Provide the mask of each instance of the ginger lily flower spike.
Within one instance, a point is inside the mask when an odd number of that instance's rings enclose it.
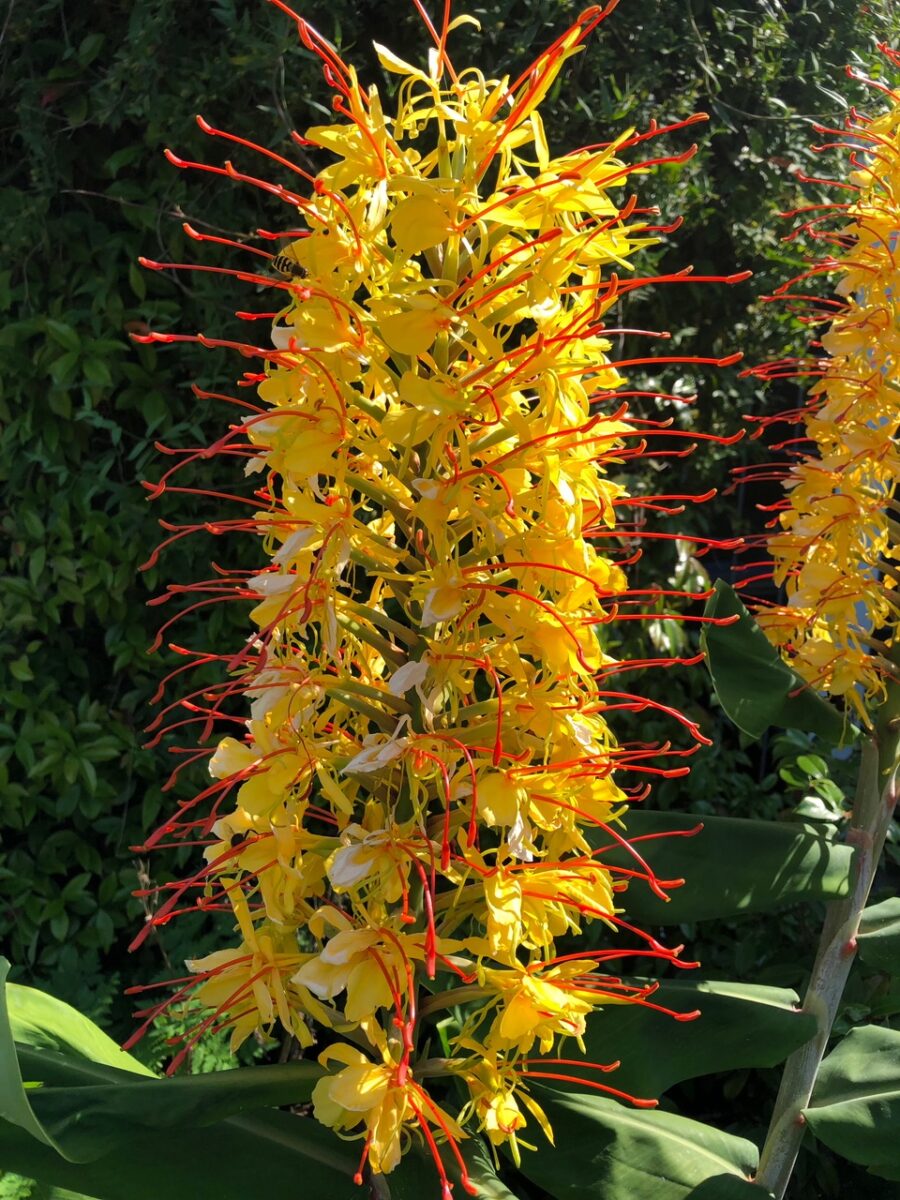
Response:
[[[787,603],[758,613],[758,620],[795,668],[813,687],[842,698],[864,725],[871,725],[870,708],[886,696],[885,679],[897,674],[894,640],[900,608],[898,604],[898,506],[894,497],[900,464],[896,442],[900,413],[900,91],[873,84],[892,102],[885,112],[872,119],[852,109],[846,130],[817,129],[839,137],[827,145],[849,148],[851,177],[836,184],[848,200],[809,206],[816,214],[801,227],[831,250],[805,274],[781,286],[772,298],[809,303],[802,284],[809,276],[825,273],[837,277],[837,299],[821,299],[806,322],[831,325],[815,344],[826,356],[754,367],[752,373],[768,379],[794,375],[815,379],[804,407],[760,422],[761,428],[781,420],[805,424],[805,435],[785,480],[786,498],[776,505],[775,530],[765,541],[776,565],[775,581],[787,591]],[[837,213],[843,221],[837,231],[822,224]],[[900,66],[898,52],[880,47],[893,66]]]
[[[809,687],[840,699],[846,713],[865,729],[856,788],[842,836],[858,850],[847,895],[829,905],[802,1007],[816,1018],[816,1036],[787,1059],[756,1182],[777,1200],[784,1196],[799,1151],[819,1072],[859,943],[857,939],[896,808],[900,770],[900,675],[898,651],[898,505],[895,493],[900,466],[896,442],[900,418],[900,266],[900,90],[865,78],[886,110],[871,118],[851,107],[844,130],[817,128],[832,139],[817,149],[846,151],[850,169],[841,180],[803,179],[837,188],[840,201],[812,204],[787,215],[805,214],[801,230],[827,250],[802,276],[785,283],[772,297],[806,309],[805,323],[815,329],[828,326],[808,357],[767,364],[752,371],[764,379],[798,376],[815,380],[804,403],[789,413],[760,421],[761,430],[779,420],[805,425],[805,435],[783,443],[794,462],[774,472],[784,480],[786,496],[775,505],[767,545],[787,601],[759,612],[759,622]],[[836,276],[836,298],[809,296],[808,277],[820,274]],[[900,67],[900,53],[882,44],[879,48],[892,68]],[[750,471],[764,477],[773,471],[769,465]]]
[[[206,739],[236,694],[250,701],[245,733],[220,739],[208,763],[215,783],[181,807],[147,845],[201,840],[207,864],[167,894],[151,920],[166,921],[199,889],[203,909],[233,913],[237,943],[188,965],[206,1015],[187,1045],[208,1028],[230,1028],[235,1049],[252,1031],[281,1029],[310,1048],[314,1025],[329,1032],[312,1101],[317,1119],[361,1143],[361,1172],[390,1173],[413,1140],[432,1153],[446,1198],[452,1159],[468,1187],[458,1142],[474,1130],[517,1157],[537,1129],[553,1136],[529,1080],[569,1080],[614,1096],[625,1095],[577,1054],[588,1021],[607,1004],[652,1004],[653,984],[627,984],[605,973],[608,961],[642,954],[683,966],[676,949],[629,925],[617,899],[631,881],[663,894],[680,880],[659,880],[621,831],[627,802],[644,798],[647,777],[685,773],[683,761],[704,740],[694,723],[657,704],[693,738],[688,748],[618,744],[606,718],[617,709],[655,707],[609,681],[625,668],[602,649],[610,621],[660,618],[639,608],[662,590],[629,591],[624,569],[636,531],[628,507],[665,508],[666,496],[629,497],[614,475],[624,463],[682,433],[628,411],[658,393],[626,389],[622,369],[648,362],[730,363],[735,358],[611,357],[617,330],[606,323],[619,295],[657,280],[631,277],[631,258],[661,230],[624,190],[628,177],[694,152],[624,163],[621,156],[663,131],[656,128],[555,156],[538,109],[565,64],[615,5],[590,8],[516,79],[493,80],[450,61],[447,36],[467,15],[435,25],[416,2],[434,46],[422,70],[377,47],[382,67],[397,79],[395,117],[311,25],[275,0],[296,22],[302,43],[321,59],[339,120],[294,140],[332,159],[314,178],[282,155],[253,146],[296,184],[269,183],[234,167],[172,161],[271,191],[297,215],[296,227],[230,247],[244,257],[230,275],[279,295],[278,312],[242,315],[273,320],[271,348],[164,333],[139,340],[227,346],[261,364],[241,384],[256,388],[259,400],[222,396],[241,417],[215,445],[183,457],[150,491],[159,496],[183,464],[214,452],[244,459],[250,493],[231,496],[239,515],[211,528],[257,534],[270,561],[261,571],[167,590],[201,605],[236,596],[252,602],[253,637],[229,662],[231,681],[172,703],[156,721],[198,722]],[[594,926],[636,934],[642,948],[558,952],[557,942]],[[613,847],[628,849],[628,867],[605,864]],[[211,137],[250,145],[200,120]]]

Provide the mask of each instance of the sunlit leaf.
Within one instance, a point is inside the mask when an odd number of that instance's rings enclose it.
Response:
[[[704,624],[701,642],[718,699],[730,719],[747,734],[758,739],[770,725],[816,733],[831,745],[852,740],[856,733],[839,711],[820,696],[785,662],[729,585],[717,579],[714,594],[707,603],[704,615],[716,618],[738,616],[734,623],[726,625]]]
[[[609,1100],[572,1094],[555,1095],[540,1088],[540,1100],[554,1128],[557,1146],[522,1156],[521,1172],[558,1200],[698,1200],[766,1200],[768,1193],[749,1182],[757,1166],[757,1150],[753,1143],[669,1112],[640,1110]]]
[[[830,1148],[853,1162],[866,1166],[871,1173],[887,1179],[900,1181],[900,1031],[876,1026],[864,1026],[852,1030],[825,1059],[819,1071],[810,1106],[803,1112],[814,1134]]]
[[[768,911],[788,904],[839,897],[849,894],[854,851],[828,826],[650,811],[634,807],[626,816],[627,835],[660,880],[685,880],[683,885],[669,889],[669,902],[660,899],[639,879],[631,883],[622,900],[628,917],[642,923],[669,925],[746,913]],[[641,871],[641,865],[623,848],[615,846],[600,856],[604,862]],[[612,841],[602,829],[591,832],[588,838],[595,847],[611,845]]]

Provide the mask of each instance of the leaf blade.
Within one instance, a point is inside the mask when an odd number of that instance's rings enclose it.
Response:
[[[890,1180],[900,1180],[900,1155],[896,1152],[900,1133],[900,1031],[871,1025],[853,1029],[823,1061],[809,1106],[804,1111],[804,1116],[816,1136],[830,1148],[851,1161],[865,1166],[871,1173]]]
[[[773,1067],[815,1034],[815,1017],[799,1010],[799,997],[790,990],[718,981],[681,979],[663,982],[652,997],[653,1003],[684,1013],[700,1008],[701,1016],[694,1021],[679,1023],[664,1013],[634,1005],[611,1005],[589,1018],[585,1035],[586,1061],[604,1061],[613,1046],[621,1065],[609,1078],[610,1085],[642,1098],[657,1098],[675,1084],[707,1074],[749,1067]]]
[[[46,1048],[153,1078],[155,1073],[133,1056],[122,1050],[117,1043],[73,1007],[37,989],[7,982],[6,989],[8,1017],[14,1042],[38,1049]]]
[[[766,1200],[767,1194],[749,1181],[757,1165],[757,1152],[752,1143],[669,1112],[636,1110],[609,1100],[569,1093],[561,1096],[546,1089],[536,1089],[556,1134],[557,1149],[523,1154],[521,1171],[558,1200],[713,1200]]]
[[[858,936],[859,956],[871,966],[892,975],[900,974],[900,897],[891,897],[878,904],[869,906],[863,911]]]
[[[729,625],[704,624],[701,643],[717,697],[732,722],[750,736],[758,739],[770,725],[816,733],[830,744],[846,743],[856,736],[855,730],[838,710],[811,688],[805,680],[786,663],[730,586],[721,579],[716,581],[714,594],[707,601],[704,616],[715,618],[738,617]]]
[[[841,842],[835,830],[815,825],[662,812],[633,808],[625,818],[627,836],[650,841],[637,841],[635,846],[661,879],[684,878],[684,885],[671,889],[668,903],[639,883],[632,883],[622,900],[627,915],[641,923],[668,925],[768,910],[805,900],[825,900],[849,895],[855,851]],[[625,849],[617,846],[602,855],[603,862],[632,868],[638,865]],[[588,832],[588,839],[594,847],[608,845],[609,837],[600,829]],[[703,826],[694,836],[683,836],[699,826]]]

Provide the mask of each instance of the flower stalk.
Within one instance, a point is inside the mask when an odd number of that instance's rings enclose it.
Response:
[[[856,952],[858,927],[874,881],[898,798],[898,764],[900,760],[900,692],[892,686],[889,701],[882,706],[875,735],[864,743],[853,809],[847,827],[847,842],[855,848],[854,875],[848,896],[829,903],[811,976],[804,996],[802,1011],[815,1017],[817,1025],[815,1036],[793,1053],[786,1062],[767,1136],[761,1153],[756,1182],[778,1200],[782,1200],[791,1176],[805,1131],[804,1109],[808,1107]]]

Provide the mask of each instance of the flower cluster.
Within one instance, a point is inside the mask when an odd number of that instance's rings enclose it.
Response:
[[[775,563],[775,582],[785,587],[788,603],[761,610],[759,621],[804,679],[817,688],[842,697],[866,723],[866,701],[883,695],[885,674],[896,670],[888,659],[900,610],[896,586],[900,576],[895,494],[900,465],[896,441],[900,418],[900,91],[887,91],[892,107],[873,120],[852,109],[845,131],[818,130],[837,134],[848,151],[853,174],[840,186],[855,193],[850,203],[810,205],[819,213],[802,227],[833,248],[823,261],[776,291],[776,296],[806,302],[814,299],[795,290],[810,275],[826,272],[837,277],[836,299],[814,301],[824,312],[806,320],[831,322],[817,346],[825,355],[796,365],[781,361],[754,371],[768,379],[797,374],[816,378],[805,406],[780,418],[805,423],[805,444],[787,443],[797,456],[784,481],[788,497],[777,505],[776,530],[766,541]],[[843,222],[836,232],[821,225],[835,211]],[[898,55],[885,51],[896,67]]]
[[[679,963],[677,952],[625,923],[616,897],[632,879],[666,890],[620,829],[626,801],[644,795],[646,775],[684,773],[664,757],[689,754],[702,739],[695,725],[673,713],[695,739],[690,749],[617,743],[607,714],[654,706],[609,683],[625,667],[603,650],[603,629],[614,619],[639,619],[645,594],[629,590],[623,566],[634,553],[628,506],[659,507],[665,496],[629,497],[614,475],[668,427],[629,413],[629,400],[659,394],[625,390],[622,368],[650,359],[614,360],[615,338],[606,316],[622,294],[649,281],[630,277],[630,258],[660,230],[622,189],[655,160],[625,166],[620,156],[661,129],[554,155],[538,110],[559,72],[609,10],[589,9],[514,81],[454,69],[445,43],[460,17],[437,30],[420,8],[435,45],[424,71],[377,47],[382,66],[398,79],[395,117],[306,22],[295,16],[302,42],[322,59],[340,123],[312,128],[297,142],[334,158],[314,178],[284,157],[262,151],[305,182],[297,192],[236,170],[186,163],[267,188],[299,213],[300,227],[236,247],[262,265],[231,272],[282,296],[278,312],[241,314],[272,321],[272,349],[227,342],[265,367],[245,377],[259,401],[231,398],[242,418],[214,448],[243,459],[253,495],[232,498],[251,513],[212,528],[253,530],[270,558],[263,571],[168,590],[251,600],[255,634],[229,662],[231,681],[170,706],[210,730],[237,694],[251,702],[246,731],[220,741],[209,763],[215,784],[183,807],[149,843],[190,835],[206,844],[204,869],[173,890],[152,919],[167,921],[194,888],[203,908],[233,912],[238,943],[189,964],[207,1027],[232,1027],[235,1048],[253,1031],[280,1026],[307,1048],[313,1024],[329,1033],[313,1107],[320,1121],[362,1141],[372,1171],[391,1172],[412,1136],[425,1141],[449,1190],[438,1146],[446,1143],[466,1176],[456,1145],[468,1126],[514,1153],[530,1120],[552,1135],[527,1080],[574,1078],[560,1043],[581,1041],[590,1015],[605,1004],[651,1004],[652,985],[629,985],[604,970],[607,962],[639,953]],[[643,948],[570,951],[558,944],[591,926],[628,929]],[[432,1097],[439,1076],[457,1079],[467,1099],[453,1116]],[[587,1072],[574,1081],[622,1096],[591,1073],[614,1068],[573,1060]],[[627,866],[604,861],[613,848],[625,848]],[[197,803],[211,800],[212,814],[195,817]],[[211,136],[240,140],[200,122]]]

